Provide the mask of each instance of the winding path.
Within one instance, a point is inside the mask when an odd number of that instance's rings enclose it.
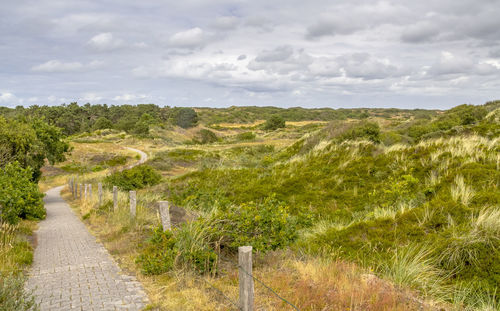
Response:
[[[144,163],[147,161],[148,157],[146,153],[138,149],[133,148],[129,147],[125,147],[126,149],[139,153],[140,157],[140,159],[136,162],[126,168],[132,168],[136,166]]]
[[[64,200],[59,196],[63,186],[48,190],[44,200],[47,213],[46,219],[40,223],[37,232],[37,238],[38,244],[35,250],[34,261],[26,287],[33,290],[37,301],[40,305],[42,311],[49,310],[61,311],[72,310],[140,310],[149,302],[142,286],[134,277],[125,275],[113,260],[106,250],[90,233]]]

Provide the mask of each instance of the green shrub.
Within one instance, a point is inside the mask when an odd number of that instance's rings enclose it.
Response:
[[[140,265],[142,273],[146,275],[158,275],[170,271],[174,266],[175,258],[178,251],[175,246],[175,240],[171,231],[163,231],[162,227],[157,227],[153,232],[152,236],[148,240],[141,253],[136,260],[136,263]]]
[[[285,121],[281,116],[277,115],[273,115],[265,122],[263,126],[264,130],[276,130],[280,128],[285,128]]]
[[[103,161],[99,164],[104,165],[111,167],[117,166],[120,165],[125,165],[127,160],[127,156],[114,156],[113,158]]]
[[[213,231],[213,235],[218,237],[218,239],[222,245],[234,250],[243,245],[252,245],[256,251],[267,251],[282,248],[290,244],[297,236],[297,219],[289,214],[287,207],[272,198],[268,198],[262,204],[248,203],[237,206],[231,206],[224,210],[217,211],[209,220],[210,226]]]
[[[125,191],[137,189],[141,189],[145,187],[154,185],[158,184],[161,180],[161,175],[154,170],[151,166],[143,164],[127,170],[121,172],[117,172],[105,177],[104,182],[108,187],[116,186]]]
[[[46,212],[44,208],[42,199],[43,195],[39,190],[37,185],[31,180],[32,176],[32,172],[31,168],[22,168],[18,162],[8,163],[4,168],[0,168],[0,219],[12,223],[17,223],[21,218],[26,219],[40,219],[44,218]]]
[[[188,128],[196,126],[196,125],[198,121],[198,116],[196,112],[193,108],[178,108],[177,112],[175,114],[175,124],[183,128]]]
[[[216,271],[217,256],[209,246],[209,242],[208,230],[204,228],[197,222],[191,222],[169,231],[164,232],[161,226],[157,227],[147,242],[141,253],[135,261],[139,264],[143,273],[149,275],[155,275],[164,273],[179,267],[192,269],[201,274]]]
[[[213,143],[218,141],[218,138],[215,133],[207,129],[201,129],[197,135],[197,137],[192,140],[196,143],[204,144]]]
[[[341,135],[340,138],[342,140],[366,139],[376,143],[380,142],[380,128],[378,124],[371,122],[361,121]]]
[[[34,296],[30,293],[24,290],[24,277],[20,274],[9,274],[0,276],[0,311],[28,311],[39,310],[39,309],[35,302]]]
[[[241,133],[236,136],[237,140],[252,140],[256,138],[256,137],[255,133],[251,132],[244,132],[242,133]]]

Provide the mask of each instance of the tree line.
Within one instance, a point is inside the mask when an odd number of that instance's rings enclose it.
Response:
[[[75,102],[65,105],[58,106],[42,106],[34,105],[27,108],[19,106],[14,109],[4,108],[0,109],[0,114],[9,117],[24,117],[40,119],[44,119],[48,124],[59,127],[65,135],[70,135],[102,129],[115,129],[134,134],[149,134],[149,128],[153,125],[165,126],[166,125],[176,125],[186,128],[194,126],[198,123],[198,116],[195,110],[191,108],[165,107],[161,107],[151,104],[111,106],[105,105],[92,105],[88,104],[82,105]]]
[[[44,195],[39,191],[37,183],[41,176],[41,168],[47,160],[52,164],[66,160],[64,155],[69,149],[69,144],[64,141],[64,135],[60,128],[48,124],[41,119],[21,117],[7,118],[0,116],[0,222],[16,223],[22,218],[44,218],[45,212],[42,199]]]

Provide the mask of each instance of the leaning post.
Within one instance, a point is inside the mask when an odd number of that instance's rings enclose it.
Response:
[[[171,230],[171,224],[169,206],[169,202],[167,201],[160,201],[158,202],[159,206],[159,210],[163,231]]]

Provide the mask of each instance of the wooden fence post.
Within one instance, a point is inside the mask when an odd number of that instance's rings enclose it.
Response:
[[[118,207],[118,195],[117,186],[113,186],[113,207],[114,211],[116,211]]]
[[[160,201],[158,202],[159,206],[159,210],[163,231],[171,230],[171,225],[169,207],[169,202],[167,201]]]
[[[240,307],[242,311],[253,311],[254,301],[254,284],[252,274],[252,246],[242,246],[238,248],[239,281],[239,287]]]
[[[84,184],[84,200],[87,200],[87,196],[88,192],[87,193],[88,184]]]
[[[83,186],[80,182],[79,186],[80,190],[79,195],[79,199],[82,199],[82,188]]]
[[[92,197],[92,184],[89,184],[88,187],[88,197],[91,201]]]
[[[99,206],[103,205],[102,204],[102,196],[103,194],[102,183],[98,183],[98,198]]]
[[[131,191],[129,192],[130,200],[130,213],[132,217],[135,217],[136,215],[136,191]]]

